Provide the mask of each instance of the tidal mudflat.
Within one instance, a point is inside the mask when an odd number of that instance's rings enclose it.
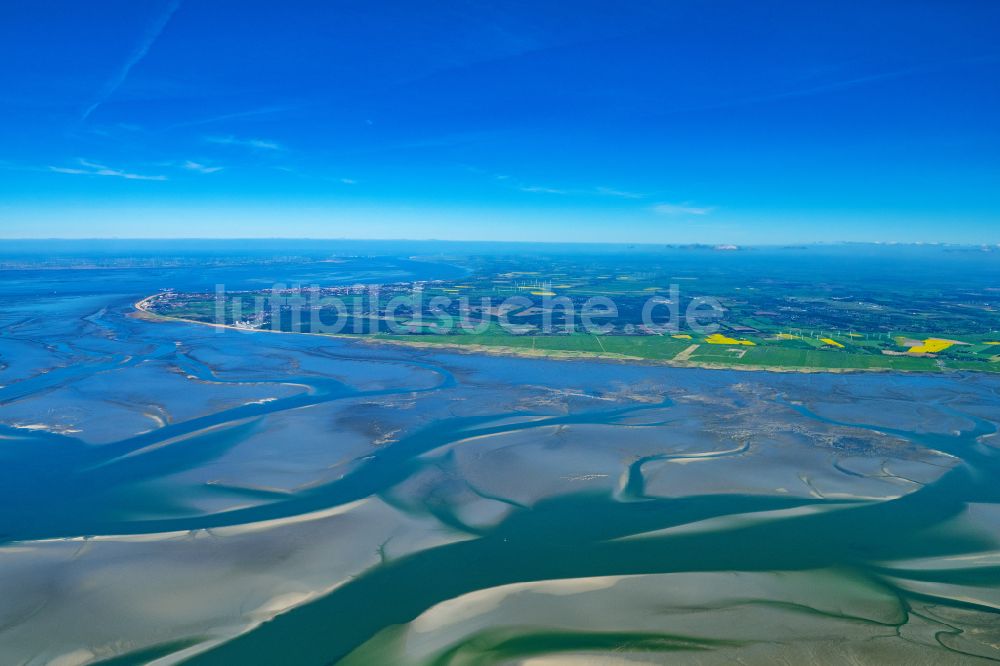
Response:
[[[10,271],[0,281],[0,663],[384,664],[576,663],[756,663],[821,661],[967,663],[1000,659],[1000,453],[996,433],[1000,379],[986,374],[780,374],[487,356],[374,345],[312,336],[235,331],[135,318],[132,303],[161,287],[215,279],[207,270],[171,274],[112,271]],[[379,280],[376,266],[363,277]]]

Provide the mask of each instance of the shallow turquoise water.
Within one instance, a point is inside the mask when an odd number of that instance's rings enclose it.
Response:
[[[897,563],[996,553],[1000,536],[991,526],[963,521],[971,505],[1000,505],[1000,455],[991,444],[1000,384],[985,376],[781,375],[469,356],[365,345],[293,335],[247,334],[129,318],[132,301],[162,286],[163,273],[76,273],[6,274],[0,285],[0,361],[0,537],[9,548],[50,539],[204,531],[293,518],[376,496],[402,512],[432,518],[443,532],[463,539],[427,546],[364,569],[341,586],[189,659],[195,663],[330,663],[375,648],[388,628],[406,625],[439,604],[476,591],[535,581],[693,572],[841,571],[898,597],[901,628],[927,603],[993,617],[992,591],[1000,587],[1000,564],[903,568]],[[817,432],[905,442],[906,460],[928,450],[949,455],[952,463],[896,498],[750,491],[737,479],[726,492],[664,492],[658,469],[690,454],[675,447],[674,436],[711,438],[728,420],[774,429],[742,439],[708,463],[749,461],[787,431],[807,440]],[[274,420],[345,404],[346,425],[323,425],[333,448],[342,428],[378,428],[383,417],[400,418],[400,432],[331,473],[318,473],[290,490],[205,483],[198,474],[220,474],[246,456],[247,443],[269,437]],[[621,484],[566,490],[559,472],[538,462],[537,477],[557,488],[530,499],[519,498],[527,481],[496,472],[500,491],[480,491],[468,477],[470,451],[557,432],[567,433],[555,458],[582,459],[599,451],[620,451]],[[628,644],[640,652],[710,651],[722,646],[705,637],[614,631],[604,635],[538,626],[492,646],[493,656],[608,650]],[[136,409],[145,394],[158,395],[172,417],[158,427],[125,427],[123,405]],[[509,510],[494,521],[471,521],[455,498],[462,483]],[[127,660],[140,663],[215,635],[208,625],[199,635],[143,646]],[[964,644],[951,640],[966,629],[942,624],[941,658],[964,659]],[[220,397],[247,386],[276,393],[266,399],[222,401]],[[221,276],[177,271],[172,286],[208,284]],[[838,510],[787,513],[779,520],[746,521],[747,514],[818,507]],[[366,406],[389,399],[410,406],[362,417]],[[876,454],[821,448],[832,463]],[[660,438],[648,446],[625,445],[645,428]],[[724,518],[702,530],[647,533]],[[901,410],[888,424],[880,406],[890,397]],[[841,398],[837,419],[822,414],[831,395]],[[950,593],[947,585],[984,592],[979,597]],[[645,386],[661,387],[639,401],[631,395]],[[718,398],[718,407],[704,407],[691,396]],[[181,385],[213,391],[212,403]],[[908,416],[909,403],[934,415]],[[208,496],[221,505],[214,511],[201,502]],[[900,581],[941,584],[915,588]],[[854,481],[843,464],[845,487]],[[421,481],[436,473],[446,481]]]

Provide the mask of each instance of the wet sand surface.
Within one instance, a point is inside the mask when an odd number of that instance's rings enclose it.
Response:
[[[0,663],[111,663],[584,664],[838,662],[978,663],[1000,658],[1000,454],[996,433],[1000,380],[986,375],[780,374],[486,356],[362,344],[313,336],[248,333],[133,317],[132,302],[162,286],[162,276],[89,271],[86,281],[65,270],[44,277],[9,271],[0,282]],[[212,277],[175,274],[178,286]]]

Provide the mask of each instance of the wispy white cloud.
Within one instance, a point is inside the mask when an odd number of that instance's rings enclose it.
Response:
[[[181,4],[181,0],[170,0],[164,10],[147,29],[139,43],[127,59],[115,74],[104,86],[94,101],[84,109],[81,118],[81,122],[85,121],[95,110],[117,91],[127,78],[132,68],[146,56],[150,49]]]
[[[285,164],[269,164],[267,168],[286,173],[301,179],[352,186],[358,185],[361,181],[354,178],[324,173],[318,173],[312,170],[304,171],[298,167]]]
[[[635,192],[601,186],[593,188],[561,188],[522,184],[517,185],[517,189],[525,192],[579,196],[588,197],[597,196],[612,197],[633,200],[644,199],[647,195]],[[507,180],[510,176],[497,176],[497,180]]]
[[[641,199],[645,197],[643,194],[606,187],[601,186],[594,189],[597,194],[628,199]]]
[[[181,122],[165,127],[163,131],[168,131],[180,128],[211,124],[213,123],[258,116],[279,113],[295,109],[300,107],[294,105],[276,105],[222,114],[208,117],[198,118],[187,121]]]
[[[79,167],[67,167],[49,166],[49,171],[62,174],[95,176],[116,177],[130,180],[163,181],[167,180],[167,177],[163,175],[143,175],[109,167],[82,159],[77,160]]]
[[[664,203],[657,204],[651,208],[657,214],[674,216],[679,215],[696,215],[700,216],[707,215],[712,212],[713,208],[709,207],[694,206],[687,202],[678,204]]]
[[[847,89],[910,76],[946,70],[951,67],[998,60],[1000,55],[993,53],[973,57],[961,58],[926,65],[922,65],[852,77],[833,80],[809,86],[769,92],[747,97],[725,100],[708,104],[680,107],[668,110],[668,113],[686,113],[696,111],[733,108],[787,99],[809,97],[838,92]]]
[[[558,195],[582,197],[612,197],[631,200],[637,200],[649,198],[650,194],[604,186],[574,187],[557,187],[528,183],[516,177],[506,173],[496,173],[472,165],[462,165],[465,169],[473,173],[484,175],[496,181],[505,187],[528,193]]]
[[[776,99],[812,96],[876,82],[944,70],[953,66],[997,61],[1000,55],[994,52],[971,57],[964,57],[928,64],[914,66],[891,71],[877,72],[869,75],[837,80],[807,88],[786,91],[744,100],[748,102],[768,101]]]
[[[223,170],[224,167],[218,166],[211,166],[190,160],[186,160],[181,166],[185,169],[201,173],[208,174],[217,172]]]
[[[144,131],[142,127],[128,123],[115,123],[106,125],[91,125],[83,128],[85,132],[94,135],[109,138],[120,136],[133,134]]]
[[[224,136],[207,136],[203,139],[210,143],[225,145],[239,146],[249,148],[256,150],[277,151],[285,150],[282,145],[273,141],[255,138],[239,138],[229,134]]]
[[[530,185],[522,185],[517,188],[521,191],[532,193],[556,194],[560,195],[569,194],[569,191],[550,187]]]

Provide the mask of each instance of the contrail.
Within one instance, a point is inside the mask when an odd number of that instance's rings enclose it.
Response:
[[[84,121],[119,88],[128,76],[132,68],[145,57],[151,47],[181,4],[181,0],[171,0],[166,8],[149,27],[138,45],[114,77],[109,80],[98,96],[84,111],[80,120]]]

